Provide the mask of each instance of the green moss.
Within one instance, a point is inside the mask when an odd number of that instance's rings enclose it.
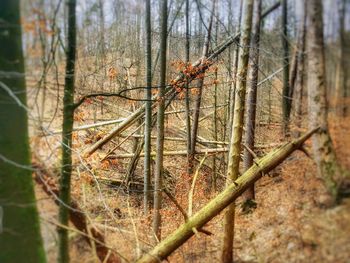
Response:
[[[0,122],[1,126],[0,135],[0,154],[8,160],[0,160],[0,205],[3,211],[2,233],[0,233],[0,263],[15,262],[38,263],[46,261],[42,241],[40,234],[40,228],[30,167],[30,158],[28,137],[27,114],[23,107],[20,107],[4,88],[0,88]],[[16,72],[24,74],[24,63],[22,51],[22,47],[19,6],[19,0],[4,0],[0,2],[0,20],[3,21],[2,25],[12,25],[7,28],[1,27],[0,32],[7,32],[0,34],[0,71]],[[23,105],[26,105],[26,94],[24,77],[22,78],[0,78],[1,84],[7,86],[17,97]]]

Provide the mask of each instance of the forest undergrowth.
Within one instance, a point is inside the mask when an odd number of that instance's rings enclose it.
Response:
[[[256,183],[256,196],[257,208],[248,213],[243,213],[239,208],[236,212],[235,259],[240,262],[347,262],[350,255],[349,225],[350,215],[350,199],[344,199],[338,206],[329,207],[331,200],[320,178],[316,174],[316,167],[312,159],[306,157],[304,153],[299,151],[294,153],[281,165]],[[75,166],[72,183],[72,197],[79,203],[80,207],[87,215],[88,223],[101,230],[105,237],[106,244],[131,262],[154,246],[154,237],[151,233],[152,213],[143,216],[142,197],[142,163],[141,159],[128,188],[123,185],[128,160],[118,159],[100,162],[107,150],[103,149],[86,160],[76,153],[74,160]],[[220,245],[218,236],[222,235],[222,213],[204,227],[210,234],[198,233],[168,258],[170,262],[219,262]],[[193,178],[186,174],[186,158],[182,156],[165,157],[165,166],[170,178],[167,183],[171,185],[173,195],[184,210],[188,212],[189,194]],[[39,208],[43,224],[42,230],[49,259],[55,260],[56,224],[57,207],[37,184],[36,188]],[[209,165],[202,165],[199,170],[193,196],[193,212],[197,211],[223,188],[224,182],[222,175],[218,172],[217,189],[212,186],[212,171]],[[336,151],[343,166],[350,169],[350,139],[347,135],[350,128],[350,118],[337,118],[330,114],[330,128]],[[184,218],[172,201],[164,194],[162,237],[165,237],[184,222]],[[87,242],[80,242],[83,237],[73,230],[70,238],[73,240],[71,248],[72,262],[96,262],[96,257]],[[278,124],[271,123],[258,128],[258,136],[267,146],[283,140]],[[33,136],[32,142],[38,150],[35,156],[47,156],[46,151],[50,151],[58,158],[60,152],[51,150],[58,146],[59,140],[54,136],[43,138]],[[74,147],[78,153],[88,144],[102,135],[103,130],[74,132]],[[75,117],[78,124],[83,122],[91,116],[88,106],[83,108]],[[57,158],[49,158],[45,162],[53,173],[57,173],[58,164],[49,162]],[[179,146],[179,142],[167,142],[167,148],[176,150]],[[200,162],[204,157],[210,164],[212,156],[198,156]],[[168,123],[167,130],[171,131],[172,126]],[[236,205],[240,207],[241,202],[238,198]],[[114,179],[118,182],[112,183],[107,179]],[[307,142],[307,149],[311,149],[310,142]],[[108,117],[109,113],[105,113],[104,118]],[[268,147],[263,152],[269,152]]]

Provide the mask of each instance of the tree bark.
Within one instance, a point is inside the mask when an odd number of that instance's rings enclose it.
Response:
[[[151,162],[150,153],[151,149],[152,113],[152,89],[151,91],[152,83],[152,59],[151,32],[151,5],[150,0],[146,0],[146,17],[145,21],[146,27],[146,86],[147,84],[146,98],[147,100],[145,108],[145,120],[144,143],[144,150],[145,154],[144,163],[144,213],[146,214],[148,213],[149,203],[151,197],[150,192],[150,186],[151,166]]]
[[[287,17],[288,14],[287,11],[288,6],[287,4],[287,0],[282,0],[282,34],[281,34],[283,53],[283,87],[282,96],[283,94],[282,101],[283,126],[283,131],[284,135],[286,135],[288,131],[290,114],[291,106],[290,89],[289,82],[289,47],[288,40]]]
[[[156,152],[157,152],[155,168],[155,176],[154,207],[153,230],[159,241],[161,238],[161,217],[160,212],[162,204],[162,194],[161,196],[163,169],[163,162],[164,140],[164,122],[165,100],[166,71],[167,39],[167,0],[161,0],[161,18],[160,27],[161,31],[160,38],[161,36],[160,49],[160,74],[159,91],[158,96],[159,98],[157,102],[158,106],[157,123],[157,139]]]
[[[338,116],[346,117],[348,111],[348,107],[346,99],[347,95],[347,90],[346,83],[347,76],[345,70],[345,62],[346,56],[344,51],[345,47],[345,11],[346,5],[345,0],[338,0],[339,10],[339,39],[338,58],[336,76],[336,111]]]
[[[245,138],[244,142],[246,146],[244,149],[243,160],[243,169],[244,171],[248,170],[253,163],[254,155],[249,151],[254,151],[255,139],[256,106],[257,104],[257,90],[259,67],[259,58],[260,38],[261,4],[262,6],[261,0],[256,0],[254,8],[254,17],[252,37],[251,43],[250,62],[250,86],[248,90],[247,99],[247,108],[245,126]],[[254,184],[243,194],[243,207],[249,204],[255,197]]]
[[[17,262],[46,262],[44,249],[41,236],[39,219],[31,174],[30,153],[30,148],[28,134],[28,125],[24,61],[22,49],[22,32],[20,20],[20,0],[5,0],[0,2],[0,69],[2,73],[0,77],[0,121],[1,125],[0,138],[0,232],[0,262],[4,263]],[[10,77],[5,73],[17,72],[21,77]]]
[[[296,80],[295,96],[294,103],[295,111],[294,109],[295,115],[295,119],[297,130],[295,133],[295,137],[300,136],[300,130],[302,126],[302,107],[303,101],[304,81],[305,59],[306,27],[307,13],[306,2],[302,1],[304,7],[302,19],[302,23],[300,23],[298,38],[297,50],[298,54],[297,56],[298,64]]]
[[[68,226],[69,215],[69,211],[66,205],[70,203],[71,176],[72,168],[72,133],[74,118],[74,90],[75,70],[76,48],[76,0],[67,0],[66,2],[68,9],[68,27],[65,76],[65,82],[63,104],[62,144],[62,157],[59,196],[61,201],[59,207],[59,222],[61,225]],[[69,246],[68,229],[59,227],[58,230],[58,262],[63,263],[69,262]]]
[[[324,50],[323,27],[323,8],[321,0],[308,0],[308,7],[309,23],[308,32],[308,43],[307,47],[308,57],[308,94],[309,116],[309,125],[312,129],[317,126],[321,127],[315,135],[312,141],[314,156],[320,174],[323,178],[326,186],[333,197],[334,201],[336,200],[338,193],[338,181],[343,177],[343,171],[337,160],[331,138],[329,134],[328,123],[328,114],[325,73],[325,59]]]
[[[227,186],[237,179],[239,172],[239,165],[240,159],[243,124],[244,109],[245,105],[246,83],[249,55],[249,48],[251,36],[252,20],[253,8],[254,0],[244,1],[244,19],[242,25],[242,30],[240,43],[241,49],[237,75],[237,83],[235,99],[231,138],[230,143],[230,150],[228,158],[228,164],[226,184]],[[234,227],[234,221],[235,205],[233,202],[228,208],[225,214],[224,221],[224,234],[221,261],[225,263],[233,262],[233,249]]]
[[[231,140],[230,135],[231,137],[232,131],[232,126],[234,114],[234,108],[235,98],[237,79],[238,66],[239,58],[239,52],[240,48],[238,44],[234,51],[234,62],[232,76],[232,84],[231,84],[229,92],[230,92],[229,97],[229,112],[228,117],[229,115],[229,121],[228,130],[229,140]],[[243,6],[243,0],[241,0],[240,3],[239,15],[237,32],[240,33],[241,29],[242,12]]]
[[[193,229],[199,229],[220,213],[224,209],[237,199],[246,189],[258,180],[264,175],[268,173],[280,164],[291,154],[296,150],[301,148],[306,140],[311,137],[313,133],[315,133],[317,129],[316,129],[309,132],[301,137],[278,148],[270,152],[259,160],[247,171],[243,175],[233,182],[222,192],[196,213],[165,239],[150,251],[146,253],[135,262],[140,263],[160,262],[165,259],[178,248],[194,235]]]
[[[190,113],[191,115],[190,106],[190,99],[189,82],[187,82],[186,85],[185,109],[186,113],[186,121],[187,153],[187,171],[189,175],[191,171],[190,167],[191,149],[191,126]],[[189,15],[189,11],[190,7],[189,4],[189,0],[186,0],[185,12],[186,28],[186,47],[185,45],[186,53],[186,66],[190,64],[190,34]]]

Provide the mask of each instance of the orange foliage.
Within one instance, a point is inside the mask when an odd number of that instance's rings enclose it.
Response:
[[[110,81],[115,80],[116,76],[117,78],[118,73],[117,69],[113,67],[110,67],[108,70],[108,76],[110,80]]]

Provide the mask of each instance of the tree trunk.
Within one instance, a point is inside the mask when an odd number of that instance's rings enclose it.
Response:
[[[159,241],[161,238],[161,218],[160,211],[162,203],[162,198],[161,191],[162,187],[163,165],[164,138],[164,122],[165,100],[166,71],[167,38],[167,0],[161,0],[161,16],[160,27],[161,31],[160,36],[161,40],[160,45],[160,77],[158,99],[157,129],[157,141],[156,150],[157,154],[156,158],[155,177],[154,205],[153,230]]]
[[[105,25],[104,6],[104,0],[99,0],[98,4],[99,6],[99,13],[100,33],[99,54],[101,57],[101,64],[100,64],[103,71],[103,73],[102,78],[100,83],[101,87],[101,91],[103,94],[104,90],[104,83],[106,75],[106,57],[105,38]],[[102,115],[103,113],[103,106],[104,104],[102,100],[100,105],[101,113]]]
[[[282,100],[283,128],[283,132],[285,136],[288,132],[289,122],[291,106],[290,89],[289,82],[289,46],[288,42],[287,19],[287,0],[282,0],[282,34],[281,34],[283,53],[283,87],[282,96],[283,94]]]
[[[346,56],[344,51],[345,47],[345,8],[346,8],[345,4],[345,0],[338,1],[339,9],[339,39],[338,58],[338,62],[336,74],[336,109],[337,115],[345,117],[347,115],[348,107],[346,99],[347,95],[346,78],[345,66],[345,62]]]
[[[295,96],[294,103],[295,111],[294,109],[295,115],[295,119],[297,130],[295,133],[295,137],[300,136],[300,130],[302,126],[302,105],[303,101],[304,81],[305,59],[305,49],[306,23],[307,13],[306,2],[302,1],[304,6],[302,20],[303,21],[300,25],[299,29],[298,38],[297,50],[298,54],[297,56],[298,64],[296,80]]]
[[[2,73],[0,77],[0,121],[1,125],[0,140],[0,248],[0,262],[4,263],[17,262],[46,262],[45,255],[40,232],[40,226],[32,178],[32,172],[30,162],[30,149],[28,135],[28,125],[26,101],[26,94],[24,61],[22,49],[22,33],[20,21],[20,1],[16,0],[5,0],[0,2],[0,19],[1,23],[0,36],[0,70]],[[8,77],[5,72],[17,72],[21,77]]]
[[[151,39],[151,5],[150,0],[146,0],[146,17],[145,21],[146,29],[146,83],[147,87],[146,94],[146,98],[147,100],[145,108],[145,120],[144,143],[144,150],[145,154],[144,163],[144,213],[146,214],[148,213],[149,203],[151,197],[150,192],[150,188],[151,164],[151,159],[150,155],[151,147],[151,133],[152,129],[151,125],[152,121],[152,89],[151,91],[152,83],[152,57],[151,50],[152,52]]]
[[[254,151],[255,135],[256,110],[257,100],[257,90],[259,67],[259,59],[260,37],[261,6],[261,0],[256,0],[254,8],[254,19],[252,37],[251,45],[250,62],[250,86],[248,90],[246,119],[245,124],[245,138],[244,142],[246,146],[244,149],[243,162],[243,170],[246,171],[253,165],[253,161],[254,157],[251,151]],[[255,199],[254,184],[243,194],[243,211],[245,206],[247,209],[254,199]]]
[[[229,102],[229,115],[228,113],[229,119],[228,132],[229,140],[231,139],[230,137],[232,133],[232,127],[234,112],[235,95],[236,91],[237,77],[238,68],[239,56],[239,52],[240,48],[238,44],[234,51],[234,62],[232,76],[232,83],[230,87]],[[238,24],[237,33],[240,33],[241,29],[242,12],[243,6],[243,0],[240,0],[239,19]]]
[[[241,49],[237,75],[238,76],[236,91],[234,109],[231,138],[230,143],[230,150],[228,158],[228,167],[226,184],[229,185],[238,178],[239,171],[239,167],[241,148],[243,121],[245,101],[246,85],[249,55],[249,48],[251,36],[253,6],[254,0],[244,1],[244,19],[242,25],[242,30],[240,43]],[[233,202],[228,208],[225,214],[224,221],[224,235],[221,259],[222,262],[227,263],[233,261],[233,248],[234,226],[234,221],[235,205]]]
[[[191,126],[190,113],[191,115],[190,106],[190,99],[189,82],[187,82],[186,85],[185,109],[186,111],[186,125],[187,145],[187,171],[189,175],[191,171],[190,165],[191,163],[190,157],[191,159]],[[185,12],[186,26],[186,47],[185,45],[186,53],[186,66],[190,65],[190,35],[189,14],[189,0],[186,0]]]
[[[203,74],[198,80],[196,89],[197,93],[195,97],[195,108],[193,114],[193,120],[191,134],[191,145],[190,150],[189,167],[189,171],[191,175],[193,172],[193,163],[195,156],[196,141],[198,132],[199,118],[201,102],[203,89],[204,79],[204,72]],[[214,14],[215,10],[215,0],[214,2],[213,0],[211,13],[207,32],[206,39],[204,43],[202,54],[202,63],[205,63],[205,61],[208,55],[211,36],[212,24]]]
[[[213,116],[213,137],[214,141],[218,141],[218,121],[217,123],[218,115],[217,109],[218,101],[218,69],[216,69],[215,71],[214,82],[215,80],[214,89],[214,106],[213,104],[214,109]],[[216,156],[213,156],[212,163],[212,179],[211,186],[212,190],[216,191],[217,187],[217,177],[216,160]],[[218,16],[219,18],[219,12],[217,6],[216,7],[216,15],[215,36],[215,44],[217,45],[218,41],[218,37],[219,21]],[[230,54],[230,49],[229,52],[229,63],[231,63]],[[217,1],[215,1],[216,6],[217,5]],[[231,74],[231,70],[229,70],[230,75]]]
[[[308,55],[308,94],[309,116],[309,125],[312,129],[317,126],[321,127],[312,140],[313,146],[314,158],[318,167],[318,171],[325,181],[326,186],[333,197],[335,201],[338,194],[338,180],[340,180],[343,172],[337,160],[328,128],[328,114],[326,89],[325,70],[324,40],[323,37],[323,8],[321,0],[309,0],[308,3],[309,25],[308,30],[308,43],[307,47]]]
[[[68,226],[69,214],[67,204],[70,204],[71,173],[72,171],[72,133],[74,118],[74,91],[75,69],[76,47],[76,0],[67,0],[66,3],[68,7],[68,27],[66,59],[65,82],[63,104],[63,114],[62,137],[62,161],[59,196],[61,201],[59,207],[59,222],[61,225]],[[58,256],[58,262],[63,263],[69,262],[69,245],[68,230],[65,228],[58,228],[58,243],[59,247]]]
[[[167,257],[194,235],[194,229],[200,229],[213,218],[219,214],[224,209],[231,204],[249,187],[263,176],[268,173],[280,164],[292,153],[303,146],[303,143],[315,133],[317,129],[316,129],[309,132],[301,137],[274,150],[269,153],[256,162],[253,166],[235,181],[228,185],[227,188],[191,217],[171,234],[150,251],[146,253],[135,262],[140,263],[160,262]]]

